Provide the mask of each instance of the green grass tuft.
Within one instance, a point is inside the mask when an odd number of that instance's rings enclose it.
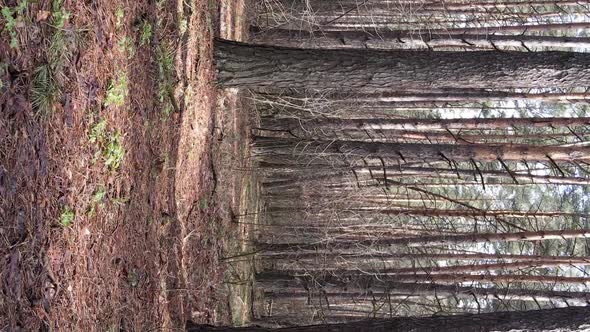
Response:
[[[33,108],[35,109],[43,115],[48,114],[53,109],[53,105],[61,93],[61,90],[54,76],[52,71],[48,65],[43,65],[35,69],[32,83],[31,94],[31,100]]]
[[[64,69],[71,60],[73,53],[75,41],[77,34],[71,31],[67,32],[63,29],[71,14],[62,8],[62,0],[53,0],[52,25],[54,30],[49,40],[49,44],[47,50],[47,63],[38,67],[35,71],[33,76],[31,92],[32,105],[40,114],[45,115],[52,111],[55,103],[60,97],[63,89],[64,73]]]

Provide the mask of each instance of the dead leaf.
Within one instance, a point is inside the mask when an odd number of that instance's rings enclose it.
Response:
[[[47,20],[51,13],[50,11],[41,10],[40,12],[39,10],[36,16],[36,21],[39,22]]]

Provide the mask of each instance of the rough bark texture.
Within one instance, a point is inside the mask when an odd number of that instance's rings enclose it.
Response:
[[[504,129],[518,126],[531,127],[551,127],[584,126],[590,124],[590,118],[586,117],[572,118],[562,118],[549,117],[545,118],[488,118],[448,119],[339,119],[335,118],[323,119],[315,119],[306,123],[298,119],[284,118],[273,119],[268,125],[268,129],[294,129],[303,128],[306,130],[321,129],[356,130],[426,130],[449,129]]]
[[[384,89],[481,88],[495,89],[548,87],[559,88],[572,88],[582,86],[590,86],[590,54],[569,52],[530,52],[526,53],[489,51],[466,54],[461,52],[393,51],[359,50],[314,50],[250,45],[222,40],[215,40],[215,58],[217,63],[219,84],[226,87],[234,86],[255,88],[260,87],[321,89],[330,88],[353,89],[361,88]]]
[[[571,277],[539,275],[507,274],[503,274],[495,275],[483,273],[475,274],[445,274],[423,275],[377,275],[372,275],[364,271],[356,271],[356,274],[335,277],[331,274],[318,275],[314,276],[313,281],[322,284],[336,284],[345,287],[349,284],[363,285],[370,286],[395,282],[418,283],[440,282],[445,283],[455,284],[467,282],[500,283],[528,282],[535,283],[545,283],[554,284],[559,283],[570,284],[585,283],[590,282],[590,277]],[[300,274],[294,271],[281,270],[257,273],[255,279],[264,282],[268,282],[272,281],[283,282],[288,286],[293,281],[305,280],[311,276],[308,272]]]
[[[584,102],[590,100],[590,94],[584,93],[531,93],[500,91],[490,91],[479,89],[466,89],[462,90],[421,91],[401,93],[392,92],[374,93],[367,93],[329,94],[324,97],[328,102],[333,103],[341,102],[350,104],[351,102],[372,104],[373,103],[398,103],[451,102],[475,102],[521,100],[521,99],[546,101],[562,103]]]
[[[590,184],[590,180],[582,177],[575,177],[544,175],[535,175],[512,172],[512,175],[504,171],[458,169],[415,167],[401,168],[372,166],[374,167],[353,167],[349,169],[332,169],[328,172],[315,169],[315,173],[302,175],[289,180],[280,180],[264,183],[264,186],[268,188],[275,188],[287,187],[302,184],[306,182],[319,182],[332,179],[336,180],[348,175],[361,174],[369,174],[374,178],[385,178],[384,171],[390,178],[411,177],[444,177],[455,178],[459,175],[474,177],[483,177],[484,181],[491,178],[498,179],[507,179],[511,182],[515,179],[524,183],[547,184],[578,185],[586,185]]]
[[[202,331],[246,331],[269,332],[275,331],[290,332],[333,332],[348,332],[371,331],[376,332],[409,331],[507,331],[516,329],[521,330],[545,330],[562,328],[576,329],[582,325],[590,323],[590,307],[571,307],[563,308],[529,311],[488,313],[475,315],[469,314],[465,315],[422,317],[403,317],[397,318],[368,320],[350,323],[293,327],[277,329],[254,327],[236,328],[195,325],[189,324],[187,331],[191,332]]]
[[[313,141],[281,140],[277,142],[275,139],[257,139],[256,144],[260,149],[260,153],[264,153],[264,149],[270,149],[275,154],[291,155],[296,151],[311,156],[321,156],[340,155],[365,157],[378,156],[384,158],[395,158],[404,161],[448,159],[458,161],[494,161],[500,159],[508,161],[547,161],[551,159],[557,161],[566,161],[587,160],[590,156],[590,147],[583,147],[538,146],[518,144],[431,144],[401,143],[362,142],[352,141]]]
[[[364,11],[373,11],[390,13],[394,9],[404,6],[410,6],[415,12],[426,11],[441,11],[445,12],[457,10],[468,11],[479,9],[502,9],[519,7],[560,5],[558,6],[575,6],[583,4],[583,1],[575,0],[537,0],[515,1],[472,1],[461,3],[462,2],[439,1],[414,1],[392,0],[332,0],[328,1],[324,0],[276,0],[273,2],[285,10],[291,10],[300,11],[307,10],[315,13],[332,12]]]
[[[319,48],[323,49],[338,48],[400,49],[417,48],[446,48],[455,47],[471,49],[489,49],[493,50],[499,47],[524,47],[528,48],[549,47],[563,48],[590,47],[590,38],[584,37],[570,37],[506,35],[474,34],[434,34],[430,33],[422,34],[413,33],[409,31],[392,31],[388,30],[378,31],[302,31],[283,29],[272,29],[263,33],[255,35],[252,42],[256,44],[266,44],[278,46],[301,48]]]
[[[424,296],[459,296],[468,297],[472,296],[483,297],[489,296],[503,300],[556,301],[563,301],[571,304],[582,305],[590,301],[590,292],[542,290],[510,287],[505,288],[491,287],[472,287],[431,283],[412,283],[388,282],[381,285],[373,285],[369,288],[354,287],[353,285],[347,285],[346,289],[343,289],[337,285],[321,285],[317,290],[323,290],[328,297],[334,294],[340,296],[359,296],[380,293],[380,297],[387,294],[393,296],[417,297]],[[285,287],[279,283],[257,281],[257,285],[266,290],[270,296],[279,297],[299,296],[308,295],[308,291],[300,287]]]
[[[373,258],[378,259],[390,260],[394,259],[401,260],[414,260],[418,259],[437,260],[476,260],[481,259],[485,260],[528,261],[534,260],[545,261],[562,262],[571,264],[584,263],[590,263],[590,256],[554,256],[532,255],[502,254],[472,253],[438,253],[434,254],[426,253],[403,253],[381,252],[352,252],[340,251],[336,252],[332,251],[315,251],[281,252],[263,252],[258,254],[265,259],[284,259],[301,260],[309,258],[316,259],[319,257],[325,257],[329,260],[339,257],[345,258],[348,262],[357,259],[366,261]]]
[[[304,249],[320,249],[328,247],[338,247],[339,249],[356,248],[363,245],[367,246],[384,245],[402,245],[410,247],[435,246],[442,246],[451,244],[468,243],[499,242],[498,241],[510,242],[521,241],[537,241],[553,239],[590,238],[590,229],[581,229],[579,230],[561,230],[541,231],[537,232],[531,231],[504,233],[489,233],[427,236],[400,238],[378,238],[370,240],[358,241],[343,241],[331,243],[312,244],[308,243],[260,243],[259,246],[262,251],[286,251],[290,250],[294,251]]]

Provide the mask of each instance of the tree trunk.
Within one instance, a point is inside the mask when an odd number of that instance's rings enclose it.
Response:
[[[308,273],[296,274],[289,271],[268,271],[255,274],[255,279],[264,282],[274,281],[281,282],[287,282],[300,279],[303,280],[311,278],[314,283],[343,285],[345,287],[352,284],[373,286],[395,282],[423,283],[438,282],[457,284],[468,282],[495,283],[507,283],[524,282],[556,284],[561,283],[569,284],[586,283],[590,282],[590,277],[571,277],[551,275],[502,274],[491,274],[487,273],[471,274],[444,274],[422,275],[385,275],[373,274],[363,271],[356,271],[356,273],[343,276],[336,274],[327,273],[320,275],[311,275]]]
[[[328,297],[333,294],[341,296],[360,296],[380,292],[380,298],[385,294],[389,294],[393,296],[404,296],[407,298],[425,296],[454,296],[471,297],[475,296],[480,297],[491,297],[503,300],[542,301],[562,301],[571,304],[582,305],[586,302],[590,301],[590,292],[560,291],[519,288],[477,287],[468,287],[456,285],[448,285],[432,283],[410,283],[390,282],[380,286],[373,286],[368,289],[349,287],[344,290],[340,289],[336,286],[330,286],[319,288]],[[274,283],[257,282],[257,286],[265,290],[269,296],[284,297],[294,296],[295,297],[305,296],[309,291],[299,287],[275,287]]]
[[[492,51],[470,53],[467,58],[464,52],[386,51],[364,50],[316,50],[247,45],[242,43],[220,40],[215,41],[215,56],[218,72],[218,83],[225,87],[259,87],[324,89],[328,88],[349,89],[365,88],[370,89],[394,89],[471,88],[503,89],[518,88],[571,88],[590,85],[590,54],[567,52],[502,52]]]
[[[530,268],[546,268],[571,265],[570,263],[559,261],[545,261],[542,259],[538,259],[538,260],[484,264],[455,265],[447,266],[438,266],[407,268],[388,268],[380,269],[375,271],[369,270],[369,272],[379,275],[397,275],[401,274],[424,275],[475,272],[487,272],[497,270],[510,270]],[[334,273],[338,275],[345,275],[349,270],[343,271],[343,273],[339,273],[340,269],[334,269]],[[590,262],[588,262],[580,265],[590,265]],[[331,271],[329,268],[327,271]]]
[[[291,156],[296,155],[301,156],[305,155],[316,157],[341,156],[370,158],[393,158],[404,162],[417,161],[449,160],[462,161],[495,161],[499,159],[506,161],[578,161],[590,159],[590,146],[569,147],[551,146],[538,146],[518,144],[429,144],[401,143],[360,142],[354,141],[318,141],[262,139],[256,139],[256,153],[260,155],[280,155]]]
[[[216,327],[205,325],[187,324],[187,331],[191,332],[203,331],[222,331],[233,332],[243,331],[270,332],[274,331],[289,332],[347,332],[370,331],[376,332],[407,331],[490,331],[568,329],[577,329],[582,325],[590,323],[590,306],[585,307],[573,307],[530,311],[486,313],[477,315],[471,314],[448,316],[416,317],[402,317],[396,318],[367,320],[350,323],[293,327],[274,329],[255,327],[232,328],[228,327]]]
[[[293,175],[292,179],[280,180],[264,183],[265,188],[274,188],[274,189],[304,184],[307,182],[313,182],[318,183],[324,180],[337,179],[356,174],[371,174],[375,178],[384,178],[384,169],[388,178],[413,177],[420,176],[421,178],[428,177],[449,177],[461,179],[458,176],[475,177],[480,178],[482,175],[485,180],[492,178],[497,179],[509,179],[510,183],[515,179],[524,183],[541,184],[580,185],[586,185],[590,184],[590,179],[579,177],[569,177],[546,175],[532,175],[513,172],[510,174],[505,171],[483,170],[455,169],[416,167],[399,168],[391,167],[382,168],[374,165],[374,167],[354,167],[349,170],[342,170],[334,169],[327,173],[316,170],[316,174],[302,175],[301,176]],[[455,186],[459,184],[464,185],[466,184],[458,181],[458,184],[449,184]],[[423,184],[414,183],[412,184],[422,186]]]
[[[421,131],[436,130],[459,129],[466,130],[495,129],[502,130],[514,127],[533,127],[544,128],[578,126],[585,126],[590,124],[590,118],[586,117],[575,118],[558,118],[551,117],[547,118],[484,118],[430,119],[412,118],[414,119],[340,119],[336,118],[320,119],[316,119],[306,122],[298,119],[282,118],[274,119],[267,124],[267,129],[284,130],[294,130],[302,127],[305,131],[315,130],[325,130],[329,129],[346,130],[416,130]]]
[[[305,249],[320,249],[328,247],[338,247],[339,249],[352,248],[357,248],[361,246],[394,245],[401,245],[411,247],[436,246],[442,246],[450,244],[496,242],[537,241],[555,239],[563,239],[586,238],[590,237],[590,229],[582,229],[578,230],[531,231],[507,233],[484,233],[472,234],[425,236],[401,238],[374,239],[363,241],[354,241],[316,244],[304,243],[258,243],[261,251],[271,252],[274,251],[293,251]]]
[[[375,31],[354,31],[350,30],[338,31],[309,31],[278,29],[272,29],[263,33],[255,34],[252,43],[299,48],[314,48],[327,49],[331,48],[388,49],[405,49],[426,48],[431,49],[444,48],[487,49],[492,50],[505,47],[511,47],[538,48],[543,47],[566,48],[583,48],[590,47],[590,38],[586,37],[510,35],[476,34],[458,34],[454,35],[446,33],[440,34],[427,33],[421,34],[408,31],[393,31],[389,30]]]
[[[336,258],[342,258],[348,261],[353,261],[357,259],[361,261],[366,261],[371,259],[388,260],[493,260],[516,261],[523,261],[540,260],[548,262],[561,262],[569,264],[590,263],[590,256],[556,256],[534,255],[502,254],[474,253],[404,253],[378,252],[356,252],[322,251],[274,252],[265,252],[259,253],[259,257],[263,259],[281,259],[296,260],[325,258],[330,261]]]
[[[407,7],[412,8],[413,12],[434,11],[440,11],[444,12],[453,11],[471,11],[477,9],[488,9],[487,13],[491,9],[501,9],[536,6],[580,6],[584,1],[576,0],[537,0],[515,1],[474,1],[464,2],[442,1],[415,1],[393,0],[333,0],[329,1],[323,0],[275,0],[270,4],[275,4],[275,10],[298,11],[300,12],[305,10],[315,13],[325,13],[357,11],[362,10],[370,12],[391,12],[396,9]]]

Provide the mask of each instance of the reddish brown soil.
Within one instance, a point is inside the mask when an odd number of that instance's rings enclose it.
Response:
[[[71,14],[63,29],[77,32],[80,39],[64,69],[63,93],[47,115],[40,114],[31,104],[31,89],[34,70],[47,61],[48,41],[53,30],[49,25],[52,19],[51,1],[44,0],[29,4],[25,12],[26,23],[18,27],[19,48],[10,49],[5,31],[0,39],[0,59],[7,70],[1,70],[0,121],[0,330],[43,330],[76,331],[157,330],[183,327],[187,320],[204,323],[228,322],[227,295],[222,284],[225,268],[218,262],[233,232],[230,220],[236,205],[241,174],[229,176],[220,163],[222,152],[244,143],[226,142],[227,132],[246,132],[246,123],[238,122],[216,120],[217,92],[213,83],[212,38],[216,26],[219,3],[210,0],[164,1],[64,0],[63,8]],[[173,95],[178,111],[166,116],[159,98],[158,45],[166,45],[174,51]],[[108,133],[120,133],[125,155],[119,169],[109,169],[100,155],[101,147],[88,136],[100,120],[105,120]],[[129,93],[122,106],[105,105],[109,83],[127,72]],[[142,22],[149,22],[154,30],[149,43],[141,44]],[[119,45],[127,35],[136,51],[126,53]],[[75,215],[70,225],[65,226],[59,221],[69,208]],[[0,6],[16,6],[17,0],[0,0]],[[125,14],[118,19],[117,10]]]

